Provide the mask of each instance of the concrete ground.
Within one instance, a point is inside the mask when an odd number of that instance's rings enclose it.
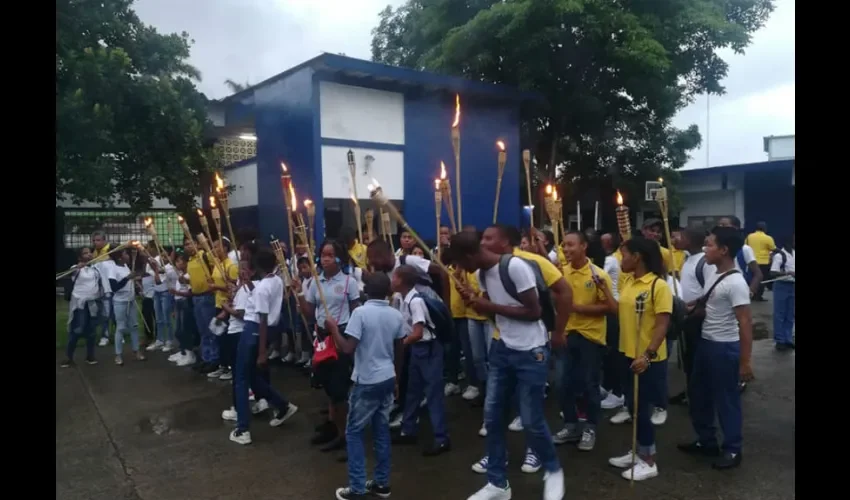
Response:
[[[254,444],[242,447],[227,440],[231,425],[219,419],[221,410],[230,405],[230,385],[204,379],[187,368],[172,367],[162,354],[153,354],[147,362],[128,361],[123,368],[112,364],[112,348],[98,348],[99,365],[65,369],[57,367],[62,353],[56,352],[56,469],[57,499],[115,500],[124,499],[164,500],[225,499],[333,499],[335,487],[347,484],[347,467],[307,444],[323,403],[322,391],[310,390],[307,378],[289,367],[276,367],[272,375],[275,383],[301,410],[281,428],[269,428],[266,415],[256,419],[252,428]],[[710,469],[708,462],[680,454],[674,445],[693,436],[685,408],[671,406],[668,422],[658,430],[660,477],[636,484],[633,490],[607,462],[608,457],[624,453],[630,446],[631,427],[601,423],[596,450],[585,454],[568,445],[557,448],[566,473],[568,499],[715,499],[732,500],[789,499],[795,497],[794,411],[795,353],[775,351],[769,338],[754,342],[754,369],[757,378],[744,395],[745,443],[743,466],[735,470],[720,472]],[[471,408],[457,395],[448,404],[453,451],[435,458],[423,458],[416,447],[393,447],[392,498],[407,500],[464,499],[485,483],[485,478],[470,471],[470,465],[481,457],[485,441],[476,434],[481,424],[481,410]],[[515,500],[542,498],[542,472],[529,476],[518,471],[524,442],[521,434],[509,433],[511,483]],[[755,304],[755,319],[770,328],[770,302]],[[680,371],[671,370],[670,394],[679,392],[684,381]],[[551,402],[548,413],[551,429],[557,429],[557,412]],[[762,325],[759,336],[770,334]]]

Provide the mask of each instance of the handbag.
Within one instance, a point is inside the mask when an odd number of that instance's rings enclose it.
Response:
[[[336,361],[339,357],[334,340],[331,335],[326,335],[320,341],[319,334],[319,327],[315,324],[316,334],[313,343],[314,350],[312,364],[314,366],[330,361]],[[347,275],[344,288],[344,297],[347,297],[347,294],[350,275]],[[341,306],[336,321],[338,322],[341,316],[342,308]],[[317,281],[316,286],[321,286]]]

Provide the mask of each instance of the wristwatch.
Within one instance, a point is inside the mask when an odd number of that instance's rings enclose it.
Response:
[[[657,352],[647,349],[644,354],[650,361],[655,360],[658,356]]]

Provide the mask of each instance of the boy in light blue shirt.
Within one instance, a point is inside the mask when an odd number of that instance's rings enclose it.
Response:
[[[391,442],[389,424],[390,409],[398,389],[396,380],[402,359],[401,341],[404,336],[404,321],[401,313],[389,305],[390,279],[385,273],[374,273],[364,279],[367,302],[353,311],[345,329],[347,337],[343,337],[335,320],[329,317],[325,323],[327,331],[333,338],[338,349],[345,353],[354,355],[354,370],[351,377],[354,384],[350,394],[346,433],[349,479],[349,486],[336,489],[336,498],[340,500],[360,500],[376,496],[387,498],[390,494]],[[365,450],[362,433],[371,422],[376,460],[375,479],[367,481],[365,467]]]

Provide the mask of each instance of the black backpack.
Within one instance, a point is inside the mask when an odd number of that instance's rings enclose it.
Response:
[[[700,286],[704,288],[705,284],[704,269],[706,262],[704,254],[698,261],[696,265],[695,272],[696,278]]]
[[[666,339],[674,341],[677,340],[683,330],[685,320],[687,313],[687,306],[685,302],[676,295],[673,295],[673,306],[670,321],[666,335]],[[654,291],[656,282],[661,279],[656,277],[651,286],[651,297],[653,301],[653,309],[654,307]]]
[[[519,302],[519,295],[515,285],[509,275],[509,263],[512,258],[518,258],[530,266],[535,276],[536,286],[541,307],[541,318],[548,331],[553,331],[555,324],[555,310],[550,291],[544,280],[540,267],[535,261],[516,256],[509,254],[505,254],[501,256],[499,263],[499,275],[502,285],[510,296]]]
[[[425,327],[432,331],[438,341],[444,344],[450,344],[454,336],[454,323],[451,312],[444,302],[440,299],[423,295],[419,293],[415,293],[411,300],[414,300],[418,298],[423,300],[433,325],[426,324]]]

